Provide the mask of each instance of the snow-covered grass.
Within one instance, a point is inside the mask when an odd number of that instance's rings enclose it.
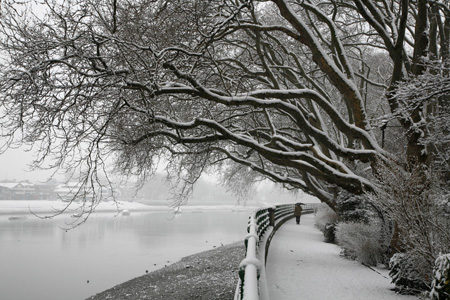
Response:
[[[389,277],[387,269],[368,268],[356,261],[348,260],[340,256],[340,247],[334,244],[324,243],[322,234],[314,225],[314,216],[311,214],[302,216],[300,225],[296,225],[294,220],[287,222],[278,230],[273,239],[270,246],[266,268],[267,283],[269,288],[270,299],[292,300],[297,299],[312,299],[355,300],[359,299],[370,300],[406,300],[419,299],[419,297],[399,295],[392,291],[394,287]]]

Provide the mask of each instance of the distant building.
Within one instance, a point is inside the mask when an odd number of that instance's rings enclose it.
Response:
[[[96,200],[107,201],[112,199],[112,190],[104,186],[97,185],[94,187],[89,186],[87,187],[82,186],[79,182],[69,182],[62,184],[58,185],[54,190],[55,197],[65,202],[76,201],[92,201],[92,197],[96,197]]]
[[[54,193],[55,185],[51,183],[47,184],[34,184],[27,182],[0,182],[0,200],[47,200],[54,199],[55,195]]]
[[[3,200],[11,200],[13,196],[13,189],[19,184],[17,183],[5,182],[1,182],[0,185],[0,199]]]
[[[10,182],[6,182],[4,183],[0,183],[0,185],[2,188],[2,193],[1,198],[4,200],[27,200],[34,199],[34,189],[31,184],[25,183]]]
[[[57,182],[53,181],[51,181],[47,183],[38,183],[33,185],[35,197],[40,200],[52,200],[56,199],[56,196],[55,189],[57,185]]]
[[[54,191],[57,198],[63,200],[61,201],[69,202],[75,199],[78,194],[80,193],[79,191],[80,185],[76,182],[69,182],[62,184],[58,185]]]

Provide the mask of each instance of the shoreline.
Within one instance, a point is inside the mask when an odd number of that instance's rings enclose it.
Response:
[[[39,215],[44,214],[55,214],[68,207],[63,214],[68,214],[80,212],[82,204],[78,202],[69,203],[58,200],[0,200],[0,215],[22,215],[20,216],[27,215],[33,216],[33,214]],[[119,213],[124,210],[127,210],[131,212],[173,212],[174,208],[168,205],[167,206],[159,205],[150,205],[138,202],[118,201],[109,201],[105,202],[100,202],[92,213]],[[217,205],[189,205],[181,207],[181,211],[192,212],[200,211],[217,210],[248,211],[251,211],[257,207],[250,206],[243,206],[224,204],[219,204]],[[87,211],[89,206],[85,207]]]
[[[202,299],[207,300],[224,300],[233,299],[238,279],[238,271],[240,262],[245,258],[245,247],[243,241],[220,246],[220,247],[184,257],[179,261],[149,273],[122,283],[88,298],[85,300],[120,300],[125,299],[142,300],[146,299],[161,300],[171,299],[176,300]]]

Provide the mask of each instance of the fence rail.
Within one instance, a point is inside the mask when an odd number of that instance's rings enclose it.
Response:
[[[248,234],[245,236],[246,256],[239,266],[239,280],[235,295],[234,300],[268,300],[267,284],[265,278],[265,265],[270,242],[277,229],[286,221],[294,216],[294,204],[285,204],[257,209],[250,215],[247,230]],[[313,212],[318,204],[306,204],[301,206],[303,209],[302,214]]]

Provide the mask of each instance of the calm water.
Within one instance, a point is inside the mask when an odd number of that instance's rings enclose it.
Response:
[[[68,231],[62,230],[60,226],[68,227],[64,223],[72,221],[68,215],[49,220],[40,220],[30,216],[25,220],[8,220],[8,216],[0,216],[0,300],[81,300],[123,282],[174,262],[185,256],[228,243],[243,240],[249,212],[235,212],[225,211],[185,212],[175,217],[170,213],[134,213],[127,217],[104,213],[92,215],[86,224]]]

